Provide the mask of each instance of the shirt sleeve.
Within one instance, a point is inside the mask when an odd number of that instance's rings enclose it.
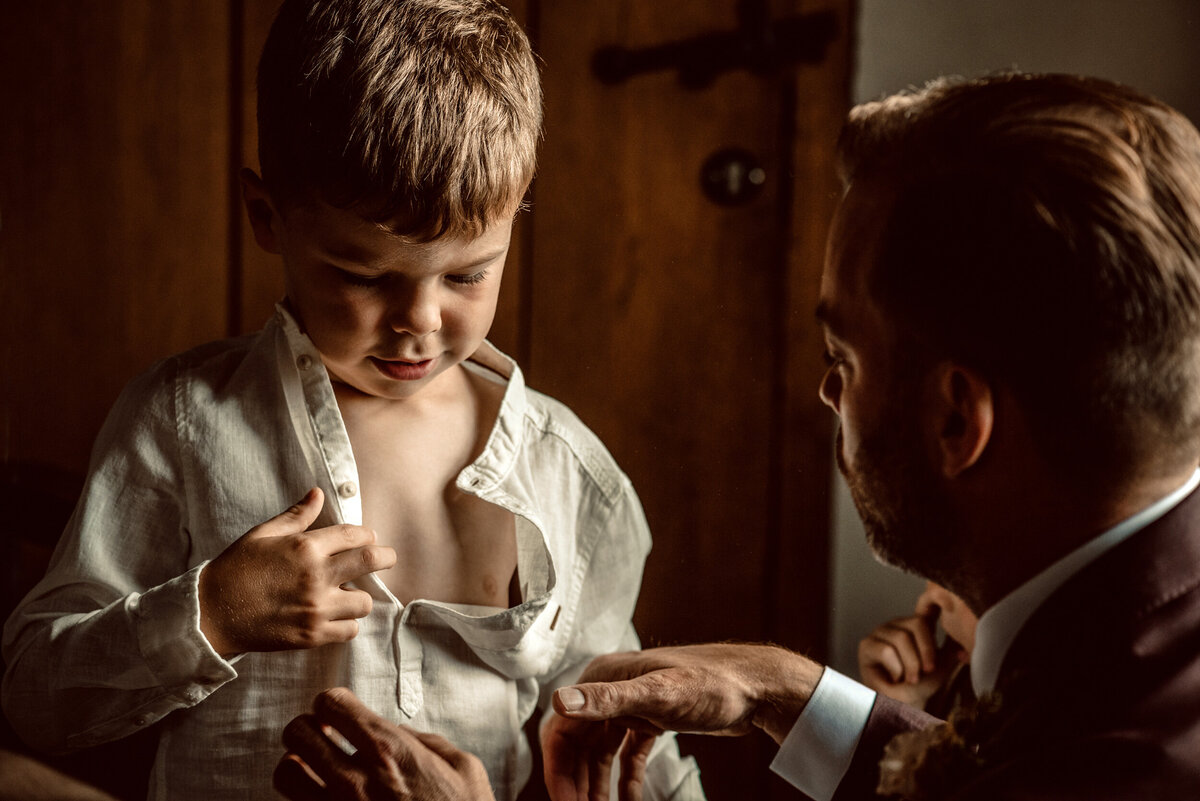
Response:
[[[783,742],[771,766],[771,770],[817,801],[830,801],[848,769],[875,703],[876,693],[868,688],[827,667],[795,724]]]
[[[163,368],[134,381],[119,398],[97,439],[83,494],[50,562],[47,574],[22,602],[5,625],[3,702],[6,715],[23,739],[40,751],[63,752],[110,741],[140,730],[175,709],[194,705],[237,674],[232,665],[215,653],[199,629],[198,581],[204,563],[188,565],[190,542],[184,523],[184,481],[179,459],[173,385],[169,372]]]

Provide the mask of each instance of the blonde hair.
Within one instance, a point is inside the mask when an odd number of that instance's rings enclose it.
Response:
[[[258,82],[259,157],[265,184],[284,208],[316,199],[341,208],[351,208],[403,235],[425,240],[444,235],[477,235],[491,222],[518,209],[534,173],[542,116],[542,98],[537,66],[528,39],[504,6],[493,0],[285,0],[272,26],[259,63]]]

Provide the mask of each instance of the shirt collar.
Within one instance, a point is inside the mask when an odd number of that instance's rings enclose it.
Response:
[[[483,451],[478,458],[458,474],[457,483],[460,489],[478,494],[496,487],[511,471],[522,446],[527,401],[526,388],[522,373],[515,361],[485,340],[463,365],[467,369],[495,378],[506,385],[498,415]],[[292,360],[311,365],[320,362],[319,354],[312,342],[302,330],[285,300],[276,304],[276,319],[284,332]],[[330,393],[321,395],[336,411],[336,402]]]
[[[975,644],[971,659],[971,678],[976,694],[980,695],[994,689],[1004,657],[1019,631],[1037,608],[1056,590],[1087,565],[1117,545],[1163,516],[1200,485],[1200,468],[1181,487],[1077,548],[1019,587],[985,612],[977,624]]]

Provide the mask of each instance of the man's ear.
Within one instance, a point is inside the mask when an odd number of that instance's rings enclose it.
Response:
[[[979,461],[991,439],[995,410],[995,399],[990,384],[979,374],[973,370],[951,362],[942,362],[934,371],[934,400],[937,452],[943,477],[956,478]]]
[[[242,190],[242,196],[252,230],[259,246],[269,253],[278,254],[282,253],[282,219],[263,181],[253,170],[242,168],[239,172],[239,179]]]

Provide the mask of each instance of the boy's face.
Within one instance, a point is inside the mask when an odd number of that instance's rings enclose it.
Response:
[[[283,215],[272,213],[269,224],[250,213],[259,243],[282,256],[288,302],[298,321],[321,354],[332,379],[373,397],[407,399],[438,382],[445,373],[471,355],[484,340],[494,317],[503,266],[510,242],[511,216],[493,223],[477,239],[446,238],[419,244],[407,242],[353,212],[322,204],[289,210]]]

